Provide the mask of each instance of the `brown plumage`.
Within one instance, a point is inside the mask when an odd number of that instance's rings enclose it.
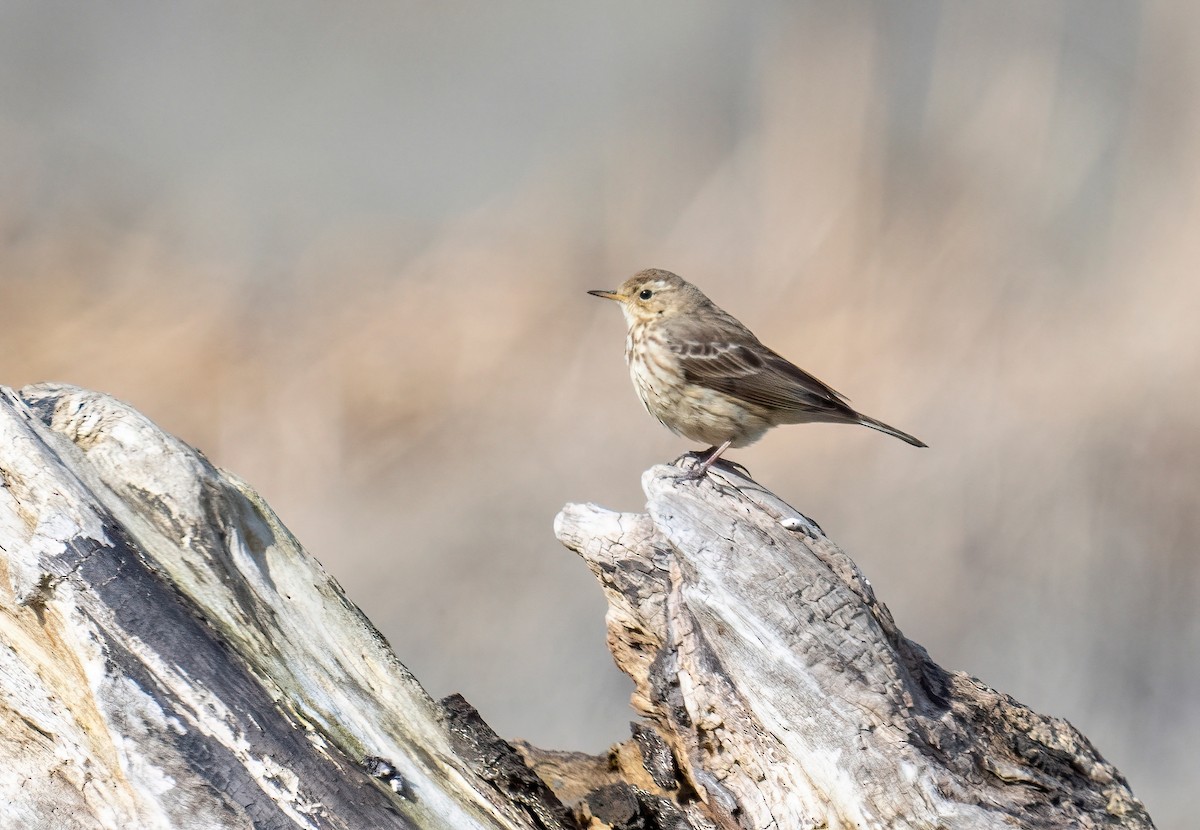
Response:
[[[690,439],[710,444],[713,449],[695,473],[702,476],[727,448],[750,445],[775,425],[810,422],[858,423],[889,434],[920,448],[926,445],[909,434],[855,411],[841,394],[762,344],[743,324],[714,304],[697,288],[671,272],[652,268],[635,274],[614,291],[595,290],[588,293],[619,302],[628,325],[626,356],[633,384],[647,410],[672,431]]]

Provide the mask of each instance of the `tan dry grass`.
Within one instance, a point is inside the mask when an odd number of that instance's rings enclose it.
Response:
[[[550,538],[550,518],[566,499],[637,509],[639,471],[687,449],[640,412],[621,363],[623,329],[615,311],[584,296],[644,266],[670,267],[696,282],[775,347],[852,397],[856,405],[927,440],[923,453],[865,431],[827,425],[780,430],[735,458],[817,520],[857,558],[907,631],[948,667],[964,668],[1040,709],[1070,717],[1121,767],[1161,821],[1171,816],[1200,736],[1199,667],[1185,657],[1200,648],[1200,519],[1198,262],[1200,208],[1195,117],[1162,120],[1163,88],[1200,92],[1155,55],[1172,22],[1150,14],[1142,69],[1118,160],[1108,166],[1092,133],[1107,124],[1102,101],[1064,118],[1053,90],[1060,68],[1054,38],[997,56],[989,77],[961,76],[962,50],[980,38],[945,36],[927,103],[926,153],[890,155],[876,39],[859,23],[810,32],[805,18],[763,46],[763,74],[749,118],[725,152],[665,118],[626,124],[597,145],[552,161],[520,190],[442,227],[415,256],[388,246],[386,226],[352,224],[310,244],[286,279],[266,281],[234,264],[188,260],[154,232],[139,227],[26,228],[10,217],[0,265],[0,378],[11,384],[58,379],[116,393],[257,485],[309,547],[337,574],[435,694],[462,688],[503,733],[592,750],[619,736],[625,690],[603,653],[602,605],[587,576]],[[601,184],[587,209],[562,174],[577,165],[597,165]],[[1111,196],[1074,210],[1089,176],[1112,174]],[[948,31],[968,24],[949,10]]]

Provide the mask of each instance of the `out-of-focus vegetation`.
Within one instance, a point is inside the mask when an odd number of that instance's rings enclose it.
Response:
[[[642,412],[625,374],[621,315],[582,291],[612,286],[640,267],[669,267],[695,282],[772,346],[851,397],[856,406],[930,443],[920,451],[865,429],[819,425],[783,428],[732,457],[818,522],[856,558],[905,630],[946,667],[966,670],[1039,710],[1069,718],[1124,772],[1162,827],[1186,826],[1200,732],[1200,428],[1200,108],[1200,13],[1187,3],[1116,3],[610,4],[534,9],[367,4],[175,4],[103,10],[36,2],[0,4],[0,382],[66,381],[117,394],[256,485],[380,627],[434,695],[461,689],[500,732],[550,746],[596,750],[624,735],[627,689],[606,655],[599,590],[549,531],[553,514],[568,499],[639,509],[639,472],[689,448]]]

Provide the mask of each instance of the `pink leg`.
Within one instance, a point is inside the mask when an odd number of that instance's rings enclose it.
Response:
[[[690,479],[698,479],[703,477],[711,466],[732,444],[733,438],[730,438],[718,447],[716,447],[700,465],[692,470],[686,477]]]

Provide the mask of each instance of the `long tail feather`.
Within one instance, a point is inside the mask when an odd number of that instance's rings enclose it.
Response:
[[[918,447],[927,447],[927,445],[915,437],[885,423],[870,417],[859,414],[859,422],[861,424],[901,439],[911,445]]]

